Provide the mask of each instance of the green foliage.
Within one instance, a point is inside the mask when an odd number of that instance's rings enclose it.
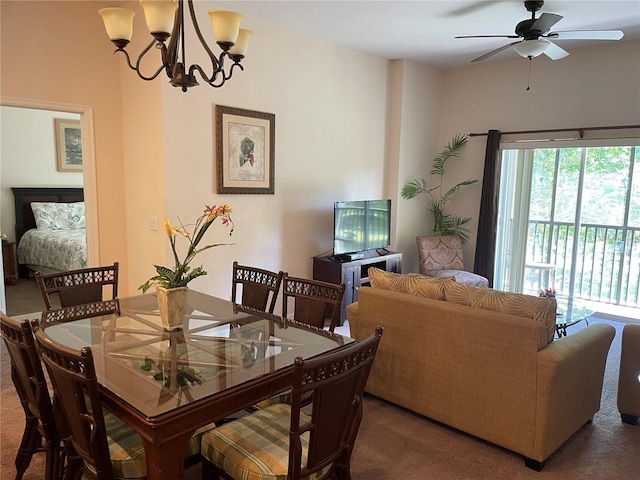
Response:
[[[140,365],[140,370],[153,374],[153,378],[154,380],[163,382],[163,386],[168,389],[172,388],[171,381],[171,374],[161,366],[157,365],[155,361],[149,357],[145,357],[143,365]],[[204,378],[191,367],[183,365],[179,365],[176,374],[177,387],[188,387],[194,384],[200,385],[205,382]]]
[[[453,186],[443,193],[443,180],[446,164],[449,159],[459,157],[468,141],[468,136],[461,134],[457,134],[433,160],[431,174],[439,177],[437,185],[429,187],[425,179],[415,179],[406,183],[401,190],[401,196],[405,199],[410,199],[424,193],[428,196],[427,203],[427,209],[435,222],[431,234],[439,236],[454,235],[459,237],[464,244],[468,238],[468,231],[464,226],[472,219],[445,212],[445,208],[448,201],[463,187],[477,183],[477,179],[467,179]]]
[[[165,231],[169,240],[175,264],[174,269],[164,266],[155,265],[157,274],[138,287],[144,294],[151,286],[158,285],[168,289],[187,286],[189,282],[196,278],[207,274],[201,265],[192,269],[189,265],[196,255],[208,249],[227,244],[211,244],[198,249],[198,245],[217,217],[224,226],[231,226],[230,236],[233,231],[233,222],[230,215],[232,208],[228,205],[223,204],[210,207],[206,205],[203,214],[196,219],[192,233],[187,232],[185,225],[180,222],[180,226],[173,226],[167,218],[164,223]],[[188,249],[184,260],[180,260],[176,247],[176,237],[185,238],[188,243]]]

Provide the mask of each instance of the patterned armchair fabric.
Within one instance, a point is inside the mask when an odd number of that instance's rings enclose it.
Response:
[[[455,236],[416,236],[418,246],[421,274],[436,277],[455,277],[456,282],[479,287],[489,287],[488,279],[474,273],[465,271],[464,267],[462,247],[462,243],[459,237]]]

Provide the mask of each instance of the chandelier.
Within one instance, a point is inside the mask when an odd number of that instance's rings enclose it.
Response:
[[[122,52],[125,56],[129,67],[137,73],[140,78],[149,81],[155,79],[164,69],[172,85],[186,92],[188,88],[199,85],[195,75],[196,71],[203,81],[216,88],[220,87],[231,77],[236,66],[244,71],[240,63],[245,56],[252,31],[239,28],[243,16],[239,13],[223,10],[209,10],[214,37],[221,51],[218,59],[204,40],[197,22],[192,0],[187,0],[193,28],[200,42],[210,59],[212,72],[209,76],[200,65],[194,64],[187,68],[185,46],[185,12],[183,0],[139,0],[144,12],[146,22],[153,39],[141,53],[133,66],[128,53],[125,49],[130,42],[133,32],[133,19],[135,12],[127,8],[113,7],[101,9],[99,13],[103,20],[108,36],[117,48],[114,53]],[[160,50],[162,65],[150,76],[144,75],[140,69],[141,60],[153,46]],[[224,63],[227,57],[233,62],[227,72]]]

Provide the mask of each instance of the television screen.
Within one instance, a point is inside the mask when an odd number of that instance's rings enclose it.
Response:
[[[338,255],[368,250],[388,247],[390,243],[390,229],[391,199],[382,200],[348,201],[336,202],[334,206],[334,255]]]

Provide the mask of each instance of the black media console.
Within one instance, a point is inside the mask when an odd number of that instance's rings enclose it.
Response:
[[[369,286],[369,276],[368,271],[371,266],[390,272],[401,273],[402,267],[402,253],[391,252],[381,255],[376,250],[372,251],[362,252],[362,258],[347,261],[343,258],[337,259],[333,256],[319,256],[313,257],[313,279],[336,284],[345,283],[346,287],[341,310],[340,326],[346,319],[346,306],[358,300],[358,289],[362,286]]]

